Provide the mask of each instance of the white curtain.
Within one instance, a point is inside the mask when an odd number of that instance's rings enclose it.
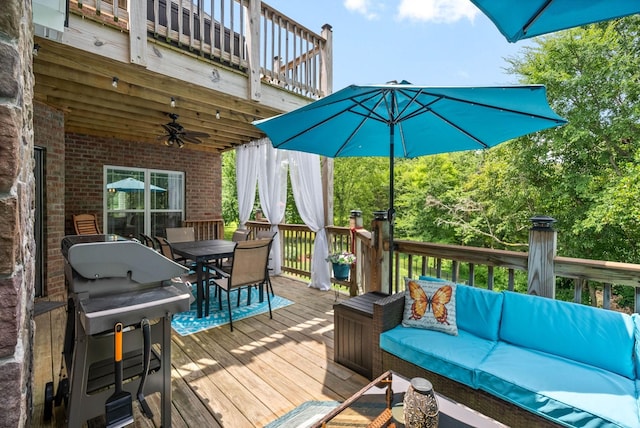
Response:
[[[329,265],[325,260],[328,254],[328,241],[324,221],[324,210],[319,155],[294,151],[288,151],[288,155],[292,190],[298,211],[303,221],[316,235],[311,263],[311,281],[309,286],[323,290],[329,290],[331,286]]]
[[[260,145],[268,142],[263,139],[250,144],[241,145],[236,150],[236,176],[239,214],[239,228],[244,229],[246,223],[249,219],[254,206],[255,198],[255,192],[259,165],[260,167]]]
[[[278,232],[278,225],[283,221],[286,207],[288,161],[286,152],[274,149],[268,139],[262,139],[258,147],[260,155],[259,158],[259,164],[256,168],[258,171],[258,187],[261,206],[263,213],[270,223],[272,232]],[[272,247],[271,267],[276,275],[282,273],[280,236],[276,235]]]

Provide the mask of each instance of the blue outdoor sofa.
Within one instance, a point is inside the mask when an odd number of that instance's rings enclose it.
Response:
[[[640,378],[640,319],[638,314],[630,315],[583,305],[512,292],[496,292],[457,284],[455,301],[458,335],[452,335],[437,331],[402,326],[405,293],[392,295],[376,302],[373,309],[374,338],[373,375],[391,369],[408,377],[424,377],[432,381],[435,390],[510,426],[640,427],[639,404]]]

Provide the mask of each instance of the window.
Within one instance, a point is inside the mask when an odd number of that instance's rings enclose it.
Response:
[[[107,233],[117,234],[126,237],[137,237],[142,233],[149,235],[165,236],[165,228],[170,227],[180,227],[184,218],[184,174],[181,172],[119,167],[113,166],[104,166],[104,206],[105,213],[103,230]]]

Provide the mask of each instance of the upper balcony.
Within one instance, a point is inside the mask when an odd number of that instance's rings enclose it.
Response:
[[[330,92],[332,79],[331,28],[326,24],[319,35],[258,0],[185,0],[181,1],[70,0],[64,28],[59,32],[40,8],[34,5],[34,16],[37,54],[34,58],[35,99],[65,111],[65,131],[156,144],[170,113],[178,114],[182,125],[190,131],[203,132],[211,135],[197,149],[209,151],[222,151],[259,138],[261,133],[251,125],[252,121],[295,109]]]

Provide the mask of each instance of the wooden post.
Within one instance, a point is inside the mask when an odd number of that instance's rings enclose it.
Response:
[[[147,66],[147,1],[128,1],[129,25],[129,40],[130,62],[145,67]],[[117,9],[113,14],[117,16]]]
[[[320,79],[320,91],[323,97],[332,93],[333,89],[333,69],[332,38],[332,27],[328,24],[326,24],[322,27],[321,36],[325,38],[326,42],[320,53],[321,58]]]
[[[528,275],[528,293],[545,297],[555,298],[555,286],[554,259],[556,255],[557,232],[551,228],[556,219],[546,216],[537,216],[530,218],[534,226],[530,229],[529,238]]]
[[[248,89],[249,87],[249,97],[251,101],[260,101],[262,93],[261,91],[260,70],[260,32],[261,0],[250,0],[249,3],[247,17],[247,39],[249,70]],[[224,33],[221,28],[222,35]]]
[[[391,294],[392,293],[391,286],[388,282],[389,274],[389,252],[384,249],[384,242],[389,240],[389,224],[387,220],[387,211],[375,211],[372,223],[372,249],[371,258],[372,262],[371,271],[371,283],[368,291],[380,291]]]

